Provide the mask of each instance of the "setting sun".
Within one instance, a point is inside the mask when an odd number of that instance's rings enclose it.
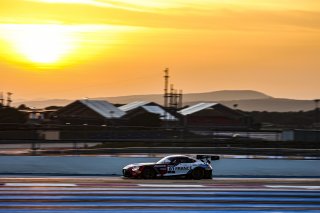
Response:
[[[12,37],[15,47],[18,51],[32,62],[41,63],[53,63],[57,62],[66,54],[71,51],[72,47],[71,39],[67,33],[61,29],[61,27],[53,25],[40,25],[36,26],[29,26],[23,29],[22,33],[14,33]]]
[[[6,39],[9,43],[13,50],[11,50],[17,54],[17,56],[15,56],[21,60],[38,64],[53,64],[58,63],[69,53],[75,48],[72,39],[70,32],[66,31],[62,26],[46,24],[47,25],[39,24],[40,25],[32,24],[13,24],[11,25],[6,25],[6,29],[8,33],[6,35]]]

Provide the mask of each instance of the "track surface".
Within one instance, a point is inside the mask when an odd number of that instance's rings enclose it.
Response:
[[[187,180],[133,180],[117,178],[82,177],[76,178],[44,177],[40,178],[28,177],[0,177],[0,213],[21,212],[49,213],[54,212],[96,212],[114,212],[137,213],[151,212],[155,213],[192,212],[320,212],[320,179],[217,179],[201,181]]]

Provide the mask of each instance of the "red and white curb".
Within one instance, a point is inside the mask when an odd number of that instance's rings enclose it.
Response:
[[[3,186],[10,187],[76,187],[78,186],[77,184],[73,184],[57,183],[4,183]]]
[[[290,188],[297,189],[307,189],[316,190],[320,190],[320,186],[307,186],[309,185],[304,186],[300,186],[296,185],[298,186],[288,185],[266,185],[264,186],[270,188],[285,189],[292,189]]]
[[[203,185],[196,185],[180,184],[136,184],[140,187],[146,187],[163,188],[198,188],[207,187],[209,186]]]

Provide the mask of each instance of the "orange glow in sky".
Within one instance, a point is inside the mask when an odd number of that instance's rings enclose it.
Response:
[[[319,98],[320,84],[320,0],[271,0],[267,1],[245,0],[116,0],[2,0],[0,10],[0,62],[1,82],[0,91],[12,91],[16,98],[34,99],[39,98],[62,98],[103,97],[136,94],[162,93],[163,87],[162,71],[168,66],[171,70],[172,76],[177,88],[181,88],[186,92],[201,92],[232,89],[249,89],[264,92],[272,96],[302,99],[312,99]]]
[[[129,31],[129,27],[119,27],[103,25],[99,26],[89,25],[70,25],[48,24],[3,24],[0,28],[2,36],[9,48],[3,48],[3,55],[7,55],[8,59],[18,62],[22,62],[31,66],[36,70],[41,69],[59,68],[63,69],[67,65],[71,63],[78,62],[79,59],[88,60],[92,59],[92,55],[96,55],[103,49],[115,43],[113,40],[119,38],[118,34],[125,29]],[[91,52],[84,55],[82,53],[87,51]],[[104,36],[102,40],[99,36]],[[104,48],[99,45],[104,44]],[[4,53],[8,53],[11,52],[11,55]]]

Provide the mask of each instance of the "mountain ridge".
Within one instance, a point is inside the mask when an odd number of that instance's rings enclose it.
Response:
[[[196,93],[189,93],[183,94],[183,98],[186,102],[197,101],[202,100],[202,102],[225,101],[230,100],[239,100],[254,99],[258,99],[273,98],[261,92],[250,90],[221,90],[219,91],[206,92]],[[108,97],[92,98],[95,99],[100,99],[107,100],[113,103],[125,104],[134,101],[140,100],[144,100],[151,101],[159,103],[163,103],[163,94],[153,94],[147,95],[149,94],[145,95],[132,95],[126,96]]]

